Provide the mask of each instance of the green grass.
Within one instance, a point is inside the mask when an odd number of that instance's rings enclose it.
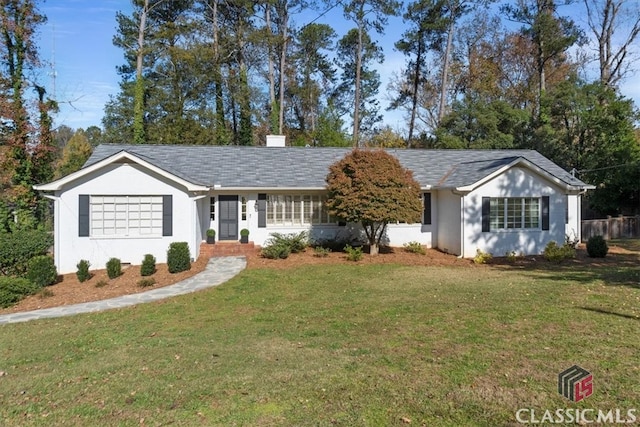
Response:
[[[349,264],[278,271],[266,269],[247,270],[228,283],[214,289],[138,307],[88,315],[0,326],[0,386],[0,426],[66,426],[201,425],[366,426],[413,425],[444,426],[492,426],[515,425],[515,410],[524,407],[540,410],[562,408],[634,408],[640,401],[639,365],[640,343],[640,289],[638,271],[610,266],[585,271],[561,266],[538,270],[513,267],[413,267]],[[576,405],[563,398],[556,391],[557,374],[576,363],[594,374],[595,394]]]

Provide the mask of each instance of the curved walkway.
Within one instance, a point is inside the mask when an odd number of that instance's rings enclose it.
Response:
[[[104,300],[25,312],[21,312],[4,315],[0,315],[0,324],[24,322],[37,319],[52,318],[100,311],[117,308],[121,308],[143,303],[151,302],[175,296],[189,293],[216,286],[229,280],[243,270],[246,266],[246,257],[227,257],[211,258],[203,271],[189,278],[175,284],[144,292],[122,296]]]

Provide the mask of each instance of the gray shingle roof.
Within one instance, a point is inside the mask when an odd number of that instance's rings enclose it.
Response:
[[[195,146],[191,145],[136,145],[104,144],[97,147],[86,163],[85,167],[98,162],[121,151],[126,151],[174,175],[194,184],[209,186],[248,188],[324,188],[329,166],[348,153],[351,149],[340,148],[286,147]],[[501,168],[521,158],[525,159],[568,185],[582,187],[587,185],[534,150],[446,150],[399,149],[387,151],[397,157],[403,166],[413,171],[414,177],[422,187],[451,188],[471,185]]]

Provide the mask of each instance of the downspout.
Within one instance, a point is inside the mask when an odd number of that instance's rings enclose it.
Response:
[[[460,237],[460,249],[461,247],[459,258],[464,258],[465,250],[465,232],[464,234],[465,226],[465,196],[461,194],[460,199],[461,197],[460,208],[461,219],[460,224],[461,224]]]

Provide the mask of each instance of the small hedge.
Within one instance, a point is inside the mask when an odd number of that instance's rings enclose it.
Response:
[[[189,270],[191,269],[190,253],[189,248],[187,242],[174,242],[170,244],[169,249],[167,253],[167,261],[168,271],[171,273],[176,273]]]
[[[284,234],[280,233],[271,233],[270,238],[266,241],[261,253],[262,257],[273,259],[285,259],[292,253],[298,253],[304,251],[309,244],[308,233],[303,231],[299,233]]]
[[[141,276],[148,276],[153,275],[156,271],[156,259],[153,255],[149,254],[146,254],[142,262],[140,272]]]
[[[3,277],[0,276],[0,308],[6,308],[15,304],[25,297],[37,293],[41,288],[25,278]]]
[[[273,243],[268,243],[262,248],[261,252],[261,256],[265,258],[272,259],[286,259],[290,255],[291,251],[289,246],[285,244],[281,243],[275,243],[271,242]]]
[[[57,270],[52,257],[45,255],[40,255],[31,259],[28,264],[26,278],[40,288],[51,285],[57,280]]]
[[[363,254],[362,247],[353,247],[349,245],[346,245],[343,250],[347,255],[347,260],[356,262],[361,260],[363,258]]]
[[[607,254],[609,249],[607,243],[601,235],[597,235],[589,238],[586,245],[587,252],[589,257],[598,258],[604,258]]]
[[[149,277],[145,277],[145,278],[140,279],[137,283],[138,286],[144,288],[153,286],[156,283],[154,278]]]
[[[42,230],[17,230],[10,233],[0,233],[0,272],[7,276],[25,276],[29,260],[36,256],[42,255],[46,255],[53,244],[53,238],[51,234]]]
[[[110,279],[114,279],[122,275],[122,271],[121,260],[117,258],[110,258],[107,263],[106,266],[107,274],[109,278]]]
[[[412,242],[408,242],[403,245],[405,253],[406,252],[417,254],[423,255],[427,254],[422,244],[416,241],[410,241]]]
[[[575,248],[570,244],[564,244],[560,246],[554,241],[550,241],[546,246],[543,252],[543,257],[548,261],[553,262],[560,263],[566,259],[570,259],[575,257]]]
[[[92,275],[91,274],[89,270],[90,264],[90,262],[86,260],[80,260],[76,267],[77,267],[77,270],[76,275],[78,279],[81,283],[86,281],[90,279]]]

